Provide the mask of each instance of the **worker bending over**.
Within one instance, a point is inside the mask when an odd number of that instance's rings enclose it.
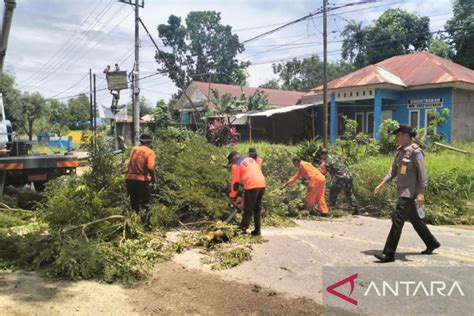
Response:
[[[321,216],[326,217],[328,214],[328,208],[325,199],[325,190],[326,180],[324,176],[318,169],[308,162],[302,161],[300,157],[294,157],[292,160],[293,165],[298,169],[296,174],[287,181],[283,186],[283,188],[295,183],[298,179],[302,177],[308,180],[306,199],[306,206],[308,210],[311,210],[315,203],[317,203]]]
[[[266,182],[260,167],[253,158],[241,156],[237,151],[232,151],[227,158],[232,165],[232,172],[231,191],[229,195],[231,199],[237,198],[237,192],[241,183],[243,184],[244,192],[244,207],[241,225],[241,229],[245,232],[248,229],[252,215],[254,216],[255,229],[250,233],[254,236],[261,236],[261,205],[266,186]]]

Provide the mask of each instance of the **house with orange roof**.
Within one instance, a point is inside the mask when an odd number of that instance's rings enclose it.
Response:
[[[243,94],[248,97],[252,95],[258,90],[262,91],[266,96],[268,101],[267,108],[279,108],[299,104],[301,99],[305,94],[304,92],[290,91],[234,85],[194,81],[186,89],[187,94],[193,102],[200,114],[202,116],[214,107],[213,100],[213,91],[217,92],[220,97],[227,93],[238,99]],[[180,112],[180,119],[181,123],[186,125],[198,123],[201,124],[204,122],[199,120],[198,115],[185,95],[183,94],[175,104],[174,109]]]
[[[379,126],[383,120],[390,119],[419,128],[427,127],[428,120],[428,112],[449,109],[450,117],[448,121],[437,129],[437,133],[444,133],[448,142],[455,141],[474,141],[474,71],[448,60],[426,52],[419,52],[414,54],[395,56],[374,65],[370,65],[332,81],[328,83],[330,140],[334,142],[337,136],[341,134],[344,127],[343,115],[358,122],[358,132],[364,132],[377,139]],[[314,104],[322,99],[322,85],[313,89],[302,98],[301,104]],[[323,106],[317,107],[316,123],[317,135],[324,135]]]

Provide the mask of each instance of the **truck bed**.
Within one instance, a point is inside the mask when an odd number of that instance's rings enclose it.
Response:
[[[45,168],[74,168],[79,165],[77,156],[67,155],[52,154],[50,155],[28,156],[4,157],[0,157],[0,170],[19,170]]]

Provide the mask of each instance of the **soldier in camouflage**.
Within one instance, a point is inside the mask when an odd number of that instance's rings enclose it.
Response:
[[[321,171],[325,176],[327,172],[331,177],[332,181],[332,185],[330,189],[329,196],[329,203],[332,207],[336,205],[337,197],[342,191],[344,195],[349,201],[352,209],[353,215],[359,215],[360,213],[358,203],[353,191],[353,179],[351,173],[347,167],[337,156],[333,156],[329,155],[327,149],[321,149],[319,153],[320,157],[322,160]]]

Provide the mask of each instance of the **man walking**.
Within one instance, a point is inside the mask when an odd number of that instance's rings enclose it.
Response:
[[[422,207],[424,204],[424,193],[428,183],[428,179],[425,164],[424,154],[419,145],[413,143],[412,138],[416,136],[416,132],[409,126],[405,125],[401,125],[394,132],[399,148],[389,171],[381,183],[374,190],[375,195],[379,194],[384,184],[396,178],[397,180],[397,204],[392,216],[392,226],[390,231],[382,254],[377,254],[374,256],[382,262],[391,262],[395,261],[395,254],[404,224],[405,220],[409,219],[415,230],[424,242],[427,248],[421,254],[432,254],[433,250],[439,248],[440,244],[431,233],[418,214],[417,207]]]
[[[359,215],[359,209],[358,202],[354,194],[353,185],[353,178],[347,166],[341,161],[339,157],[335,156],[329,154],[327,149],[320,149],[319,155],[322,160],[321,169],[322,174],[326,175],[328,172],[331,177],[332,183],[329,193],[329,205],[335,207],[338,195],[343,191],[344,196],[349,200],[352,210],[352,215]]]
[[[307,192],[306,197],[306,206],[308,210],[311,210],[315,203],[317,202],[320,213],[322,217],[328,217],[328,209],[325,198],[325,190],[326,180],[324,176],[318,169],[308,162],[302,161],[300,157],[294,157],[292,160],[293,165],[298,169],[297,173],[286,182],[283,186],[283,188],[295,183],[298,179],[302,177],[308,180]]]
[[[261,169],[263,165],[263,161],[262,159],[257,153],[256,148],[249,148],[248,155],[255,160],[260,167]]]
[[[232,151],[227,158],[232,165],[232,172],[231,191],[229,195],[230,199],[235,199],[237,196],[237,192],[241,183],[243,183],[244,192],[244,205],[241,228],[244,232],[248,229],[252,215],[254,218],[255,228],[250,234],[254,236],[261,236],[261,205],[266,186],[265,179],[259,166],[253,158],[241,156],[237,151]]]
[[[131,153],[126,179],[126,185],[128,193],[130,197],[131,207],[140,215],[142,223],[148,230],[150,227],[150,219],[151,215],[149,210],[150,194],[150,188],[149,183],[155,184],[155,153],[151,148],[152,138],[150,134],[143,133],[139,137],[140,145],[134,148]],[[143,213],[140,214],[141,209],[143,209]]]

